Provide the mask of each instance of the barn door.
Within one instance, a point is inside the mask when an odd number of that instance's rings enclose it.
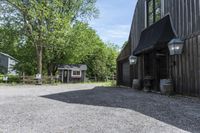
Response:
[[[168,78],[168,74],[167,59],[167,54],[164,52],[157,52],[153,51],[155,52],[149,53],[144,55],[144,77],[147,76],[151,76],[153,80],[152,81],[152,86],[151,90],[156,92],[160,91],[160,80],[162,79],[166,79]]]
[[[151,90],[157,90],[157,67],[155,53],[153,52],[149,53],[144,55],[144,77],[148,76],[152,77],[152,85]]]
[[[160,80],[162,79],[166,79],[168,78],[168,74],[167,55],[166,53],[156,53],[156,71],[155,71],[156,73],[155,78],[156,86],[155,90],[158,91],[160,91]]]
[[[123,75],[123,85],[128,86],[130,85],[130,66],[128,61],[127,61],[123,63],[122,69],[123,73],[122,71]]]

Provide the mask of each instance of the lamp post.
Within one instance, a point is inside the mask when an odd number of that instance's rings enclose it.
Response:
[[[171,56],[177,55],[181,55],[183,51],[184,44],[184,40],[183,42],[180,38],[173,38],[168,44],[169,51]],[[175,67],[175,61],[173,61],[173,64],[169,67],[171,67],[170,74],[170,78],[172,79],[167,79],[167,80],[165,79],[164,81],[164,79],[160,82],[165,82],[162,85],[161,89],[161,93],[169,95],[173,93],[174,89],[174,87],[173,82],[174,82],[172,74],[173,73],[172,70],[174,65]]]
[[[130,55],[132,56],[129,57],[129,61],[130,65],[134,65],[137,64],[137,56]]]
[[[168,47],[170,52],[170,55],[181,55],[183,51],[184,42],[179,38],[175,38],[173,39],[168,43]]]
[[[141,83],[139,79],[133,79],[132,84],[132,88],[140,90],[138,89],[141,89]],[[129,61],[130,65],[136,65],[137,63],[137,58],[138,60],[137,56],[130,55],[132,56],[129,57]]]

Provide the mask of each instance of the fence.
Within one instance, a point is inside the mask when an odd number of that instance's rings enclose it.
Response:
[[[16,83],[31,84],[36,84],[38,81],[35,76],[17,76],[11,75],[3,76],[5,75],[0,75],[0,82],[3,83]],[[41,80],[42,83],[45,84],[52,84],[57,83],[59,82],[59,78],[55,76],[43,76]]]

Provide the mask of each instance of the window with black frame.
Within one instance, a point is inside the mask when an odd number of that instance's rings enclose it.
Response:
[[[81,71],[77,70],[73,70],[72,73],[72,75],[70,76],[75,77],[81,77]]]
[[[161,0],[147,0],[147,7],[146,5],[147,9],[147,26],[149,26],[156,22],[157,21],[161,19]]]

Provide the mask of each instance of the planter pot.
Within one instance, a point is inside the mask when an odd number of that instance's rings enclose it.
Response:
[[[141,81],[138,79],[133,79],[132,86],[133,89],[141,90]]]
[[[160,82],[160,86],[161,94],[165,95],[169,95],[173,94],[174,86],[173,88],[173,83],[171,79],[161,79]]]
[[[143,90],[146,92],[150,92],[151,91],[153,78],[150,76],[145,76],[143,83],[144,87]]]

